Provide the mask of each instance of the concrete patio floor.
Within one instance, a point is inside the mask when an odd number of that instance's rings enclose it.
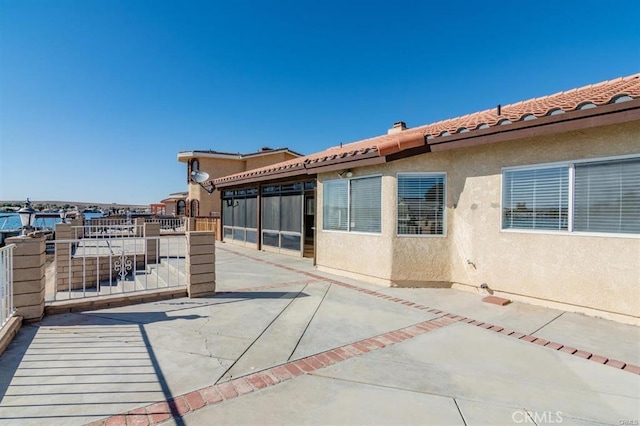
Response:
[[[424,424],[461,425],[524,424],[638,424],[640,413],[640,328],[610,321],[518,303],[501,307],[481,302],[482,295],[447,289],[409,289],[385,288],[319,272],[306,260],[219,244],[216,249],[217,296],[210,298],[169,300],[118,308],[45,317],[40,324],[24,326],[0,359],[0,424],[22,425],[137,424],[161,423],[182,425],[241,424],[403,425]]]

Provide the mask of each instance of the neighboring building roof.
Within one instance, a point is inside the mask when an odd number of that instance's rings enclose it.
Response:
[[[551,95],[520,102],[430,124],[407,129],[403,123],[397,123],[387,134],[331,148],[321,152],[213,180],[217,187],[222,187],[244,183],[348,168],[386,162],[406,156],[429,152],[552,133],[640,119],[640,74],[627,76]]]
[[[170,196],[165,199],[161,200],[161,203],[174,202],[175,202],[182,199],[186,199],[188,196],[188,192],[177,192],[175,193],[171,193],[168,195]]]
[[[231,153],[218,151],[206,150],[182,151],[178,153],[178,161],[187,162],[189,159],[198,157],[205,158],[214,158],[225,159],[242,160],[247,158],[270,155],[286,152],[296,157],[302,157],[303,155],[287,148],[279,148],[273,149],[268,147],[264,147],[256,152],[243,154],[239,153]]]

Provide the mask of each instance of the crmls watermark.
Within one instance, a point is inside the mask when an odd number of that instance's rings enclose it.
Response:
[[[539,412],[535,411],[531,412],[521,411],[516,411],[512,413],[512,419],[514,423],[523,424],[521,423],[542,424],[559,424],[563,422],[562,412],[558,411],[553,412],[551,411],[547,411]]]
[[[637,419],[620,419],[618,422],[619,425],[624,426],[635,426],[639,425],[639,420]]]

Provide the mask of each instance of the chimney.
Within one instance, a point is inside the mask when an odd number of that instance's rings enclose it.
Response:
[[[388,129],[388,134],[393,134],[401,132],[407,129],[406,123],[402,121],[400,121],[393,124],[392,128]]]

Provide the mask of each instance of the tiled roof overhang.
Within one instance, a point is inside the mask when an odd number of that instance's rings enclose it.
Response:
[[[640,119],[640,98],[622,103],[604,105],[586,110],[572,111],[558,115],[541,117],[535,120],[515,122],[509,125],[489,127],[488,129],[480,129],[473,132],[461,133],[442,137],[429,141],[430,150],[434,152],[477,145],[552,134],[622,123]]]
[[[626,77],[526,101],[406,130],[394,134],[384,135],[333,148],[314,154],[238,174],[216,179],[215,184],[219,188],[254,182],[260,182],[289,177],[294,177],[383,163],[419,154],[552,134],[640,120],[640,74]],[[617,102],[622,97],[626,99],[622,102]]]

